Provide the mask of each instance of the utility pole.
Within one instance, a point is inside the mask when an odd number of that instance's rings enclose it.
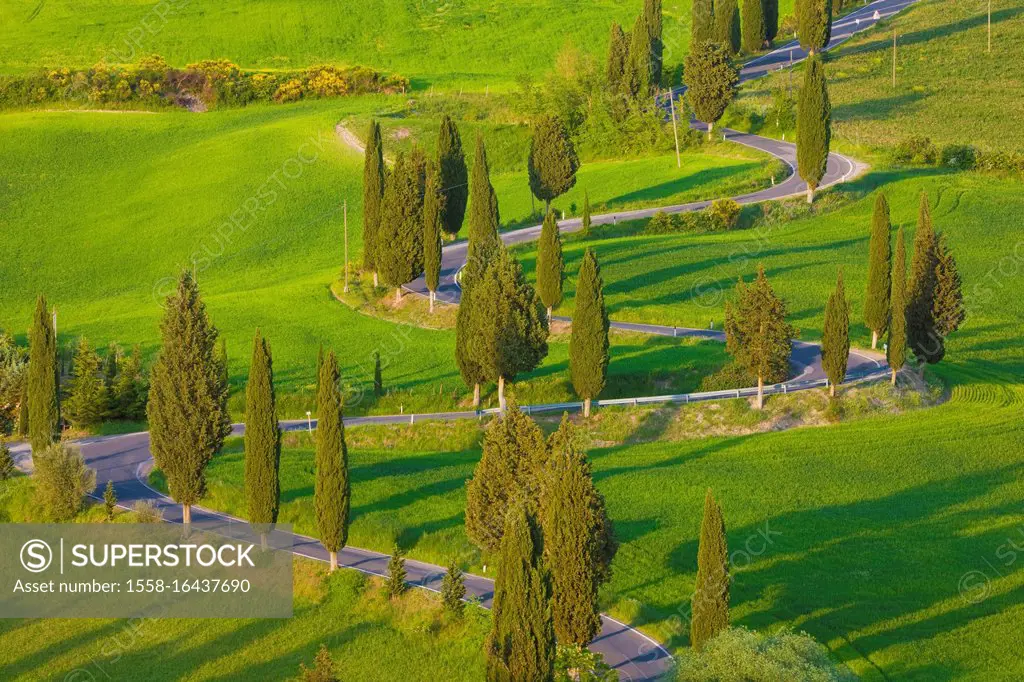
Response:
[[[347,220],[347,200],[343,200],[343,205],[344,242],[344,275],[345,279],[343,293],[349,293],[349,264],[348,243]]]
[[[675,142],[675,146],[677,161],[677,167],[681,169],[681,162],[679,140],[676,114],[674,104],[674,95],[671,86],[668,91],[669,97]]]
[[[893,33],[893,39],[892,62],[892,88],[895,89],[896,87],[896,72],[897,34],[894,26]]]

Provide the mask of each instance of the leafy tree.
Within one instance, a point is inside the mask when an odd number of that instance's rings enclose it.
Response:
[[[151,447],[157,467],[166,474],[170,496],[183,505],[183,522],[191,522],[191,506],[199,501],[205,492],[205,467],[222,446],[231,429],[227,409],[228,388],[224,381],[222,364],[215,355],[218,333],[209,318],[197,285],[189,272],[182,272],[176,291],[166,301],[164,318],[161,324],[162,342],[160,353],[152,369],[147,409]]]
[[[830,295],[826,305],[821,351],[823,368],[829,380],[830,388],[830,395],[834,397],[836,386],[842,383],[846,374],[850,346],[849,331],[850,320],[849,315],[849,306],[845,293],[842,274],[840,270],[835,291]]]
[[[114,513],[118,502],[117,496],[113,484],[112,480],[108,480],[104,492],[104,507],[107,520],[112,521],[114,517]]]
[[[744,0],[743,5],[742,40],[743,50],[749,53],[754,53],[761,49],[766,41],[766,31],[763,0]]]
[[[712,42],[701,42],[693,46],[685,61],[684,78],[687,89],[686,96],[695,115],[700,121],[708,124],[708,137],[711,137],[714,125],[721,117],[734,98],[739,79],[738,70],[732,62],[727,48]]]
[[[694,652],[679,657],[677,682],[707,682],[711,680],[742,680],[746,682],[777,682],[799,680],[803,682],[852,682],[858,678],[836,662],[831,652],[808,635],[783,628],[770,634],[730,627],[723,630],[698,653]]]
[[[831,138],[831,108],[824,71],[820,59],[810,58],[807,63],[803,86],[800,91],[798,100],[797,149],[798,173],[807,184],[807,200],[810,204],[813,200],[814,192],[824,175],[826,170]]]
[[[547,354],[548,325],[541,302],[523,274],[521,264],[503,246],[496,253],[473,292],[473,305],[478,306],[476,335],[472,343],[473,353],[486,379],[497,383],[500,408],[505,409],[505,383],[515,379],[516,375],[533,370]]]
[[[266,535],[277,521],[280,501],[280,481],[279,476],[281,445],[281,435],[276,412],[276,399],[273,380],[272,355],[269,344],[257,329],[255,336],[249,376],[246,388],[246,427],[244,436],[245,464],[244,474],[247,503],[248,519],[266,545]]]
[[[381,220],[378,233],[379,243],[376,249],[376,263],[382,282],[396,288],[396,301],[401,301],[401,286],[417,277],[423,272],[423,226],[424,184],[417,159],[399,153],[385,191],[381,212]]]
[[[433,312],[436,298],[436,292],[439,286],[442,261],[442,235],[444,211],[448,198],[442,191],[441,183],[442,179],[436,165],[430,164],[427,169],[423,214],[423,247],[425,282],[429,292],[430,311]]]
[[[460,133],[449,115],[445,115],[442,120],[437,144],[438,156],[438,171],[434,191],[438,199],[437,206],[442,231],[454,238],[460,230],[464,220],[469,196],[468,173]]]
[[[314,494],[315,513],[321,544],[329,551],[331,572],[338,568],[337,553],[346,545],[348,532],[350,507],[350,485],[342,409],[343,402],[339,384],[339,369],[334,351],[329,351],[320,370],[315,460],[316,472]]]
[[[587,236],[589,235],[592,222],[591,215],[591,208],[588,194],[585,190],[581,222],[581,231],[582,235]]]
[[[654,84],[652,80],[653,66],[650,38],[650,32],[648,28],[645,15],[642,13],[637,16],[630,38],[629,56],[626,65],[624,77],[624,93],[634,102],[641,101],[649,96]]]
[[[732,56],[739,52],[741,45],[741,35],[739,9],[737,0],[717,0],[714,4],[715,18],[715,40],[726,48]]]
[[[759,266],[757,277],[751,285],[747,285],[740,279],[737,283],[735,303],[726,303],[725,328],[727,339],[727,350],[750,375],[758,378],[757,409],[763,408],[763,386],[766,381],[773,382],[784,381],[788,374],[793,337],[796,333],[795,329],[785,321],[787,311],[785,303],[775,293],[767,279],[763,266]]]
[[[60,432],[59,375],[55,334],[45,297],[39,295],[29,335],[30,343],[27,387],[29,436],[33,452],[41,452],[57,439]]]
[[[888,329],[887,360],[892,372],[891,384],[895,386],[897,375],[904,365],[906,360],[907,340],[907,328],[906,309],[907,305],[906,262],[906,249],[903,228],[900,227],[897,234],[896,249],[892,272],[891,297],[891,308]]]
[[[78,449],[64,442],[58,442],[52,444],[42,451],[36,453],[34,459],[36,487],[36,502],[51,522],[66,522],[75,517],[81,509],[83,498],[92,493],[96,485],[96,472],[88,467]]]
[[[314,661],[314,665],[312,669],[306,667],[305,664],[300,664],[300,678],[301,682],[341,682],[337,674],[335,662],[325,644],[321,644]]]
[[[563,292],[564,262],[559,228],[553,212],[549,212],[544,220],[538,244],[538,249],[536,265],[537,289],[541,300],[547,309],[547,317],[550,322],[553,308],[561,304]]]
[[[629,39],[619,24],[612,22],[611,32],[606,70],[606,77],[609,89],[613,94],[622,94],[624,90],[624,81],[627,62],[629,58]]]
[[[832,0],[796,0],[795,13],[798,26],[798,37],[801,47],[809,53],[813,55],[828,45],[831,37],[832,17]]]
[[[510,682],[541,681],[553,679],[556,647],[550,604],[551,589],[549,573],[543,562],[541,534],[533,515],[521,498],[509,510],[504,526],[499,572],[495,584],[492,618],[493,624],[487,644],[486,679],[490,682]]]
[[[14,460],[8,445],[0,439],[0,482],[9,480],[14,475],[16,468]]]
[[[376,121],[371,121],[365,149],[363,188],[363,268],[374,272],[374,286],[378,285],[377,266],[377,246],[379,242],[378,234],[380,227],[383,200],[386,182],[386,169],[383,157],[383,147],[380,123]]]
[[[958,267],[945,235],[941,234],[938,238],[936,262],[936,285],[933,303],[933,315],[936,333],[944,338],[958,329],[966,317],[962,291],[962,281]]]
[[[698,652],[717,634],[729,626],[729,595],[730,581],[727,543],[724,520],[721,509],[709,488],[706,494],[698,550],[698,564],[694,595],[692,599],[691,646]]]
[[[385,395],[382,377],[382,366],[379,351],[374,351],[374,395],[379,398]]]
[[[591,401],[598,397],[605,386],[609,359],[609,321],[604,302],[603,287],[599,264],[593,251],[589,247],[585,253],[578,277],[575,308],[572,322],[569,353],[571,379],[575,391],[584,401],[584,417],[590,417]]]
[[[663,55],[663,23],[662,0],[644,0],[644,22],[648,32],[648,43],[651,56],[651,82],[654,86],[658,86],[662,79]]]
[[[535,197],[546,202],[546,211],[550,212],[550,202],[570,189],[576,184],[576,173],[579,167],[579,162],[573,143],[565,126],[560,118],[553,116],[544,116],[535,124],[528,159],[528,168],[530,188]]]
[[[872,332],[872,349],[876,349],[878,339],[886,330],[890,313],[891,255],[891,229],[889,205],[884,194],[878,193],[875,203],[869,249],[868,276],[864,316],[865,323]]]
[[[545,442],[541,430],[529,417],[520,411],[514,401],[510,400],[507,410],[488,425],[484,435],[482,456],[466,486],[466,501],[465,525],[468,538],[481,549],[488,552],[496,552],[500,549],[505,520],[512,500],[521,495],[528,499],[535,499],[539,488],[539,473],[546,456]]]
[[[69,383],[69,391],[65,406],[65,413],[69,422],[79,428],[91,428],[101,423],[107,412],[108,398],[104,382],[100,375],[101,360],[92,348],[86,338],[82,337],[76,350],[72,380]]]
[[[927,195],[922,192],[920,199],[919,216],[914,241],[907,307],[907,333],[909,346],[919,361],[933,364],[941,361],[945,353],[944,342],[936,327],[934,316],[935,293],[937,284],[936,277],[938,243],[934,230]]]
[[[142,366],[141,348],[136,344],[130,354],[124,357],[120,365],[117,379],[114,386],[113,395],[114,413],[119,418],[129,420],[141,420],[145,418],[148,389],[147,381]]]
[[[691,8],[692,17],[691,22],[691,51],[695,51],[700,44],[713,42],[715,38],[715,16],[713,0],[693,0]]]
[[[763,0],[763,14],[765,29],[765,39],[766,45],[770,47],[773,43],[778,34],[779,24],[779,9],[778,0]]]
[[[442,580],[441,594],[444,611],[457,618],[463,615],[465,605],[463,601],[466,593],[464,581],[464,574],[456,560],[452,559]]]
[[[400,548],[396,546],[393,551],[388,563],[388,575],[385,582],[385,587],[388,595],[391,599],[395,599],[404,594],[407,588],[406,580],[407,574],[404,557]]]
[[[549,457],[541,489],[539,514],[543,530],[545,558],[552,575],[552,609],[555,632],[560,643],[586,646],[600,631],[601,625],[597,600],[599,586],[610,577],[610,565],[617,548],[603,498],[594,486],[589,462],[580,442],[580,436],[564,414],[559,428],[548,441]]]

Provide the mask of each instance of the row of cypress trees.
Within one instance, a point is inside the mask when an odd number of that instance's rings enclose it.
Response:
[[[606,68],[606,80],[612,98],[620,98],[628,102],[638,102],[647,100],[654,89],[661,85],[663,69],[663,21],[661,0],[645,0],[643,9],[636,18],[632,31],[627,33],[617,22],[612,24]]]
[[[779,23],[779,13],[778,0],[743,0],[742,28],[740,18],[740,10],[737,0],[694,0],[691,7],[691,45],[696,46],[706,43],[716,43],[724,47],[730,55],[736,55],[742,49],[750,54],[772,45],[778,33]]]

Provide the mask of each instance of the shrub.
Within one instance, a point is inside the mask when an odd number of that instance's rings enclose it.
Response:
[[[59,442],[52,445],[43,452],[34,457],[37,502],[49,520],[56,522],[63,522],[74,518],[82,508],[83,498],[94,490],[96,483],[96,472],[87,466],[79,450],[63,442]]]
[[[405,581],[406,577],[405,560],[401,550],[396,546],[388,563],[388,575],[385,582],[386,591],[389,597],[393,599],[400,597],[406,590],[408,586]]]
[[[555,669],[555,682],[617,682],[621,679],[618,673],[605,663],[602,655],[582,647],[570,645],[559,645],[556,652]]]
[[[676,231],[676,225],[673,217],[663,212],[659,211],[651,218],[645,227],[645,232],[653,234],[659,234],[672,232]]]
[[[274,102],[290,102],[300,100],[303,94],[303,84],[301,80],[293,78],[280,85],[273,95]]]
[[[893,153],[893,160],[897,163],[903,164],[934,165],[938,158],[938,151],[936,147],[928,137],[916,135],[905,139],[897,145]]]
[[[163,519],[162,511],[152,502],[139,500],[133,505],[132,510],[135,515],[135,523],[160,523]]]
[[[976,166],[979,170],[1016,173],[1019,174],[1024,174],[1024,152],[1014,152],[986,152],[979,154],[976,160]]]
[[[15,464],[9,448],[3,441],[0,441],[0,481],[5,481],[13,477],[15,470]]]
[[[756,385],[757,379],[749,374],[744,367],[735,362],[731,362],[716,372],[703,378],[700,385],[700,392],[726,390],[750,387]]]
[[[300,680],[303,682],[338,682],[339,678],[336,672],[336,667],[332,657],[325,644],[321,644],[318,652],[314,660],[314,664],[312,668],[307,668],[304,664],[300,664]]]
[[[941,153],[941,165],[944,167],[959,170],[971,170],[976,166],[978,153],[976,149],[970,145],[964,145],[952,144],[944,147]]]
[[[729,230],[734,228],[737,224],[740,216],[741,206],[736,202],[731,199],[726,198],[713,201],[707,212],[716,230]]]

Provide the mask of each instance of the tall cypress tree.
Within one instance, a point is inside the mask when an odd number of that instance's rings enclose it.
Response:
[[[40,295],[37,300],[37,304],[29,334],[30,347],[27,386],[29,436],[33,453],[41,453],[59,437],[61,420],[60,411],[56,340],[51,317],[45,297]]]
[[[846,299],[842,273],[840,269],[835,291],[830,295],[826,305],[821,350],[822,364],[830,383],[830,395],[834,397],[836,386],[844,381],[847,369],[850,346],[849,331],[849,305]]]
[[[702,42],[694,45],[685,60],[684,79],[687,89],[686,96],[697,119],[708,124],[708,137],[711,137],[714,125],[721,117],[734,98],[739,79],[738,70],[732,62],[727,48],[713,42]]]
[[[541,490],[539,514],[543,530],[545,557],[551,571],[553,592],[552,607],[555,632],[560,643],[586,646],[599,633],[601,625],[597,602],[598,587],[610,577],[610,563],[617,549],[611,524],[606,512],[604,499],[594,486],[590,464],[580,442],[580,436],[565,414],[561,423],[548,442],[549,456]]]
[[[423,250],[425,282],[429,292],[430,311],[433,312],[440,277],[442,254],[442,236],[444,207],[447,201],[447,195],[441,192],[441,175],[436,165],[431,164],[427,169],[423,214]]]
[[[269,344],[257,329],[254,337],[253,350],[246,390],[246,425],[244,437],[245,463],[244,475],[247,503],[248,519],[266,545],[266,535],[277,521],[279,509],[280,495],[279,471],[281,447],[281,435],[276,412],[276,399],[273,381],[272,356]]]
[[[796,0],[795,13],[798,25],[798,37],[801,47],[812,56],[828,45],[831,37],[832,13],[832,0]]]
[[[585,236],[589,235],[592,221],[591,216],[591,209],[588,192],[585,190],[584,198],[581,221],[581,233]]]
[[[606,78],[610,92],[616,95],[622,94],[624,87],[624,81],[627,62],[629,58],[629,40],[622,28],[618,23],[613,22],[611,28],[608,57],[606,67]]]
[[[888,326],[887,360],[892,372],[891,383],[895,387],[898,372],[902,369],[906,361],[907,339],[907,330],[906,309],[907,305],[906,260],[906,247],[903,229],[901,226],[897,231],[896,249],[892,272],[890,320]]]
[[[945,234],[940,234],[937,241],[936,270],[936,285],[933,306],[933,317],[937,334],[944,338],[958,329],[966,317],[962,291],[962,281],[956,261],[949,246]]]
[[[384,195],[378,236],[380,241],[376,250],[376,263],[382,282],[396,288],[396,301],[401,301],[401,286],[417,277],[423,272],[423,221],[424,193],[421,181],[421,168],[416,158],[399,153]]]
[[[534,126],[528,160],[529,185],[535,197],[546,202],[546,212],[550,212],[550,202],[565,193],[575,185],[579,162],[571,137],[560,118],[552,116],[544,116]]]
[[[867,288],[865,299],[864,319],[866,324],[872,331],[872,350],[877,347],[878,338],[885,332],[890,313],[891,253],[891,230],[889,205],[884,194],[878,193],[875,202],[870,239]]]
[[[580,269],[577,283],[575,305],[570,338],[569,359],[571,379],[575,391],[584,401],[584,417],[590,417],[591,401],[598,397],[605,385],[609,360],[609,321],[605,306],[600,268],[593,250],[587,248]]]
[[[180,277],[177,289],[166,301],[164,318],[161,324],[162,342],[160,353],[152,368],[147,413],[150,430],[150,443],[156,465],[166,476],[171,497],[183,505],[183,522],[191,522],[191,506],[199,501],[205,492],[205,467],[220,449],[231,428],[227,410],[228,387],[225,383],[222,364],[217,357],[218,332],[209,319],[197,285],[187,270]]]
[[[648,40],[650,48],[652,66],[651,71],[651,83],[656,87],[660,84],[662,76],[663,56],[663,23],[662,0],[644,0],[644,11],[645,23],[648,33]]]
[[[739,52],[741,45],[741,36],[739,10],[737,0],[716,0],[714,5],[715,17],[715,40],[726,48],[732,56]]]
[[[564,262],[562,245],[558,225],[553,212],[549,212],[544,220],[539,240],[536,265],[537,289],[541,300],[547,309],[547,317],[550,322],[553,309],[561,303],[563,295]]]
[[[320,371],[315,458],[316,473],[315,477],[314,502],[319,539],[330,555],[330,571],[337,570],[337,554],[347,543],[350,506],[350,485],[343,419],[343,401],[340,389],[338,364],[334,352],[330,351],[325,359]]]
[[[712,496],[712,491],[707,489],[698,550],[698,564],[694,595],[692,599],[691,646],[698,651],[719,632],[727,628],[729,623],[729,597],[730,581],[727,543],[724,520],[721,508]]]
[[[495,584],[492,614],[493,625],[487,644],[486,678],[488,682],[544,681],[553,679],[556,644],[549,601],[551,594],[550,575],[543,562],[541,534],[533,515],[522,499],[509,510],[502,542],[500,568]]]
[[[743,0],[742,41],[744,52],[754,53],[760,50],[766,42],[766,31],[763,0]]]
[[[385,395],[382,376],[382,365],[379,351],[374,351],[374,364],[373,387],[374,396],[379,398]]]
[[[450,116],[445,115],[441,124],[437,145],[439,176],[436,185],[438,194],[444,199],[439,203],[442,230],[452,238],[460,232],[465,216],[469,193],[467,168],[461,138],[457,128]]]
[[[831,106],[823,67],[819,58],[810,58],[807,62],[803,86],[800,91],[798,100],[797,149],[798,173],[807,184],[807,200],[810,204],[813,200],[814,192],[824,175],[826,170],[831,138]]]
[[[630,36],[629,56],[626,65],[624,79],[624,91],[633,101],[642,101],[650,95],[652,86],[653,61],[651,51],[650,37],[645,15],[641,12],[637,18]]]
[[[86,338],[82,337],[79,342],[74,359],[73,375],[69,385],[68,395],[64,407],[65,415],[70,423],[79,428],[91,428],[101,423],[107,413],[109,400],[105,385],[100,375],[101,360],[93,349]]]
[[[765,30],[765,39],[767,47],[771,47],[778,34],[779,24],[779,9],[778,0],[763,0],[763,14]]]
[[[363,268],[374,272],[374,286],[378,282],[376,261],[377,257],[378,233],[380,227],[382,203],[385,191],[386,170],[383,157],[383,146],[380,124],[371,120],[365,151],[363,189]]]
[[[943,340],[936,328],[933,311],[934,307],[936,284],[936,267],[938,263],[937,239],[934,231],[927,194],[921,192],[919,214],[914,241],[907,305],[907,333],[909,346],[919,362],[937,363],[944,357],[945,351]]]
[[[691,11],[692,16],[691,23],[691,52],[703,43],[713,42],[715,37],[715,10],[713,0],[692,0]]]

